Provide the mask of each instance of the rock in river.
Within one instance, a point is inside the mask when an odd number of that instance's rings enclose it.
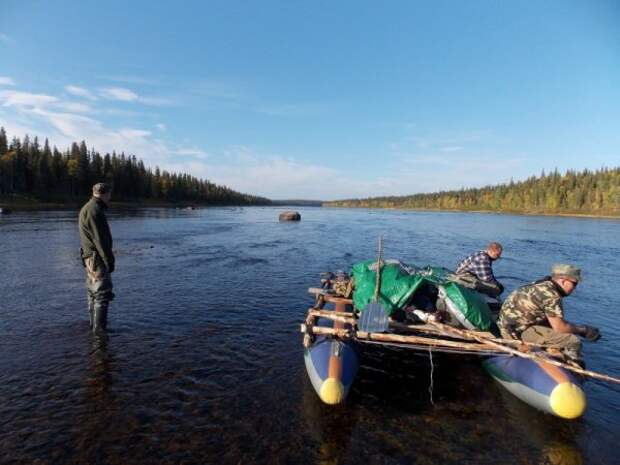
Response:
[[[301,216],[299,212],[293,211],[283,211],[279,216],[279,221],[299,221],[301,220]]]

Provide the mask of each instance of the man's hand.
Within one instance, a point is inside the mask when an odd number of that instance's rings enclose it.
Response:
[[[595,327],[587,325],[576,325],[580,335],[585,339],[591,342],[595,342],[601,337],[599,329]]]

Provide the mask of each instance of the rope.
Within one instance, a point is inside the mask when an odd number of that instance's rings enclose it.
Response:
[[[433,406],[435,405],[433,398],[433,379],[434,367],[432,353],[431,347],[429,346],[428,348],[430,364],[430,380],[429,389],[430,401]]]

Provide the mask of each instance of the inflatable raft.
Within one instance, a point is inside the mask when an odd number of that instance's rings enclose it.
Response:
[[[378,303],[390,318],[389,329],[381,333],[374,329],[360,330],[360,321],[364,321],[364,313],[373,299],[377,268],[373,260],[353,265],[352,280],[354,284],[351,299],[341,293],[329,294],[329,286],[308,290],[324,300],[308,311],[308,317],[303,325],[306,369],[314,389],[323,402],[330,404],[342,403],[349,392],[359,366],[359,360],[355,348],[360,343],[397,345],[415,350],[477,355],[483,358],[484,369],[505,389],[524,402],[540,410],[564,419],[576,419],[584,413],[587,403],[581,380],[567,370],[543,361],[502,354],[491,346],[480,343],[473,343],[468,339],[456,341],[448,328],[452,327],[485,332],[490,336],[500,337],[489,307],[488,298],[454,280],[450,271],[437,267],[416,268],[407,267],[396,261],[385,260],[381,268],[381,281]],[[424,315],[431,316],[441,311],[444,316],[443,332],[432,331],[433,326],[425,323]],[[325,301],[335,304],[332,311],[322,310]],[[330,322],[332,327],[318,326],[319,318]],[[410,308],[419,321],[410,321]],[[541,358],[549,357],[543,352],[539,352]]]
[[[489,357],[483,363],[484,368],[500,385],[522,401],[540,410],[564,419],[576,419],[584,413],[587,403],[585,394],[581,386],[581,380],[574,376],[568,371],[559,367],[546,363],[518,357],[502,356]]]
[[[358,355],[351,343],[325,337],[326,338],[318,338],[314,344],[305,350],[304,357],[306,369],[310,380],[317,394],[324,403],[332,405],[341,403],[345,400],[354,381],[359,365]]]

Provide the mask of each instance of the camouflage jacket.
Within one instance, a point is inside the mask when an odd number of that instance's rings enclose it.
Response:
[[[114,271],[115,259],[112,249],[113,241],[107,220],[104,212],[107,208],[103,201],[93,197],[82,207],[79,216],[79,231],[80,237],[82,258],[99,257],[103,262],[108,272]]]
[[[562,298],[563,294],[561,288],[548,277],[517,289],[510,294],[502,305],[498,321],[498,325],[504,337],[520,337],[521,333],[531,326],[538,325],[550,327],[547,317],[558,317],[563,318]]]

